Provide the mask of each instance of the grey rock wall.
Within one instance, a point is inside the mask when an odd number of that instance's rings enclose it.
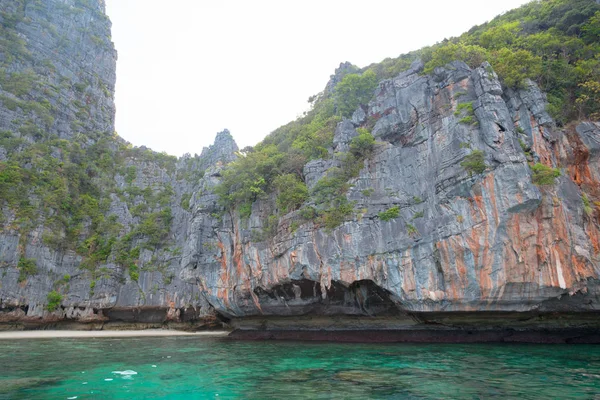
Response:
[[[240,220],[236,213],[227,213],[221,222],[211,217],[215,204],[210,196],[198,198],[182,266],[185,279],[199,284],[202,294],[220,315],[235,319],[309,315],[349,315],[370,317],[398,313],[512,311],[523,312],[568,310],[591,311],[599,309],[598,275],[600,271],[597,210],[585,214],[583,196],[598,187],[597,147],[600,125],[586,122],[576,128],[558,129],[545,111],[545,98],[532,81],[519,91],[504,89],[488,63],[472,70],[463,62],[454,62],[428,76],[420,75],[418,62],[412,69],[380,84],[366,112],[357,110],[352,119],[341,122],[335,131],[334,150],[345,151],[357,128],[374,118],[373,134],[378,140],[374,154],[366,163],[346,196],[356,202],[354,218],[330,232],[312,222],[300,220],[296,212],[281,218],[275,238],[261,242],[252,241],[251,231],[262,227],[271,199],[256,203],[249,221]],[[532,182],[534,161],[562,169],[554,184],[540,187]],[[310,188],[337,163],[331,160],[311,160],[303,171]],[[485,167],[484,173],[475,173],[461,165],[474,151],[482,151]],[[377,214],[394,206],[399,207],[400,217],[383,222]],[[583,182],[574,172],[583,167],[588,175]],[[294,233],[290,227],[292,220],[302,224]],[[589,158],[573,157],[574,152],[589,154]],[[213,186],[218,180],[218,170],[210,178]]]
[[[0,46],[0,131],[8,133],[13,141],[24,144],[7,148],[0,146],[0,160],[5,162],[11,153],[23,153],[36,143],[47,143],[52,153],[41,156],[63,159],[59,139],[80,143],[84,151],[104,140],[112,160],[105,166],[111,189],[101,182],[94,182],[102,191],[110,190],[107,217],[115,218],[123,227],[117,239],[121,239],[144,221],[135,211],[136,206],[143,206],[148,202],[146,193],[155,194],[168,189],[173,192],[165,206],[172,210],[172,222],[164,245],[159,248],[146,248],[143,237],[134,239],[131,247],[142,246],[136,265],[140,276],[135,280],[123,266],[116,262],[114,254],[105,262],[90,270],[81,251],[58,249],[45,243],[43,237],[50,229],[45,221],[53,214],[41,216],[35,227],[24,226],[11,207],[3,207],[0,219],[0,322],[11,323],[44,324],[67,320],[102,323],[108,320],[136,322],[157,322],[212,321],[213,313],[196,286],[180,279],[179,267],[191,219],[187,201],[200,187],[202,172],[215,164],[223,164],[232,160],[237,147],[228,131],[218,134],[214,146],[204,149],[200,156],[186,156],[173,162],[144,148],[132,149],[121,139],[113,136],[115,109],[113,102],[117,53],[111,40],[111,24],[105,13],[104,2],[99,0],[4,1],[0,2],[0,22],[4,25],[0,37],[4,46]],[[36,271],[23,278],[19,265],[21,259],[34,261]],[[48,294],[53,291],[61,294],[60,308],[48,311]],[[122,170],[112,167],[123,156],[125,160]],[[135,172],[131,178],[124,175],[127,169]],[[89,221],[81,229],[89,229]],[[40,201],[32,194],[33,202]]]

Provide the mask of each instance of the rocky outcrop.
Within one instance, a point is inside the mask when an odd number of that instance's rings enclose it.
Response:
[[[358,126],[371,125],[377,148],[353,183],[347,197],[355,203],[356,217],[330,232],[310,222],[303,222],[294,212],[280,220],[275,238],[260,242],[253,242],[251,232],[262,228],[270,200],[254,203],[249,221],[241,220],[236,213],[225,214],[222,223],[211,217],[216,203],[210,196],[197,197],[191,228],[202,235],[189,237],[183,274],[197,285],[216,311],[235,325],[254,329],[261,326],[318,328],[329,327],[391,328],[405,325],[406,320],[435,323],[434,313],[495,312],[541,313],[565,311],[594,312],[600,310],[598,212],[592,201],[598,199],[598,147],[600,124],[588,123],[558,129],[545,110],[545,98],[532,81],[519,91],[504,89],[488,63],[473,70],[458,61],[427,76],[419,75],[419,65],[393,79],[381,82],[364,116],[357,110],[352,120],[340,122],[334,136],[335,151],[345,151]],[[316,159],[305,166],[306,183],[312,187],[336,162]],[[561,170],[561,176],[549,185],[534,185],[533,162]],[[332,316],[328,323],[302,325],[298,316]],[[482,172],[475,171],[464,163],[477,153],[481,154]],[[398,206],[400,216],[385,222],[378,217],[379,213]],[[335,324],[333,316],[350,318],[352,322]],[[300,225],[294,232],[290,227],[293,221]],[[386,317],[383,324],[374,317]],[[219,177],[216,170],[209,179]],[[357,324],[355,317],[365,317]]]

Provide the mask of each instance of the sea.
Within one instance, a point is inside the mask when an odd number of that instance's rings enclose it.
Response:
[[[0,340],[0,399],[331,399],[600,399],[600,345],[462,344],[374,344],[267,341],[237,341],[222,337],[216,337],[183,337],[101,338]]]

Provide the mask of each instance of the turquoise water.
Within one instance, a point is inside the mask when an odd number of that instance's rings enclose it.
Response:
[[[221,338],[189,337],[168,337],[164,338],[70,339],[0,341],[0,399],[228,399],[233,398],[266,399],[278,398],[403,399],[600,399],[600,347],[581,345],[470,345],[346,344],[286,342],[237,342]]]

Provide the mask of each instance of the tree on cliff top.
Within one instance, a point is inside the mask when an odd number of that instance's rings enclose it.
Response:
[[[362,74],[348,74],[339,82],[335,88],[335,96],[337,109],[340,115],[347,118],[351,116],[354,111],[361,105],[365,104],[372,98],[374,89],[377,87],[378,81],[374,71],[369,70]]]

